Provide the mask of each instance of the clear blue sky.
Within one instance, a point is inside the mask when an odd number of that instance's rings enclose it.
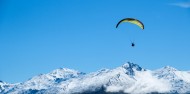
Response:
[[[0,3],[0,80],[12,83],[25,81],[31,77],[43,73],[47,73],[57,68],[64,67],[73,69],[88,73],[103,68],[114,68],[120,66],[126,62],[130,61],[148,69],[156,69],[168,65],[181,70],[190,70],[190,5],[189,0],[1,0]],[[126,23],[121,24],[117,30],[115,26],[119,20],[128,17],[137,18],[143,22],[145,26],[145,31],[132,24]],[[130,44],[131,40],[136,42],[136,47],[132,48]]]

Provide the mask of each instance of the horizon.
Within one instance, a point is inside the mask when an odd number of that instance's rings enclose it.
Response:
[[[99,1],[101,0],[91,1],[86,0],[82,1],[77,1],[71,0],[67,1],[59,0],[58,1],[44,0],[40,1],[36,0],[29,1],[21,0],[0,0],[0,15],[0,44],[1,42],[0,51],[0,80],[11,83],[22,82],[32,77],[41,73],[47,73],[53,70],[61,67],[78,70],[82,72],[88,73],[96,71],[102,68],[112,69],[122,65],[127,62],[131,62],[139,65],[145,68],[152,70],[164,67],[165,66],[170,66],[180,70],[190,70],[190,58],[189,60],[190,52],[190,36],[190,26],[189,28],[190,20],[190,0],[161,0],[157,1],[121,0],[122,1],[111,0]],[[135,18],[143,22],[146,29],[142,30],[134,24],[123,23],[117,28],[115,28],[116,25],[122,18]],[[135,47],[131,47],[131,42],[135,42]]]

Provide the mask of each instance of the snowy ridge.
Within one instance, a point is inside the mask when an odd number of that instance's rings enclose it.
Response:
[[[32,77],[32,78],[25,82],[16,84],[8,84],[4,82],[0,81],[0,94],[19,94],[45,94],[49,93],[58,94],[72,94],[91,93],[102,94],[117,93],[119,94],[124,93],[122,94],[129,93],[190,93],[190,72],[188,71],[180,71],[176,69],[169,66],[164,67],[160,69],[152,71],[147,69],[144,69],[138,65],[129,62],[119,67],[118,67],[114,69],[102,69],[96,72],[94,72],[87,74],[70,69],[64,68],[57,69],[52,71],[52,72],[45,74],[41,74],[37,76]]]
[[[19,84],[20,83],[11,84],[4,82],[0,80],[0,94],[4,92],[6,92],[15,86]]]
[[[176,93],[188,93],[186,92],[190,93],[190,73],[186,71],[180,71],[172,67],[166,66],[166,67],[159,69],[155,71],[154,70],[154,75],[159,78],[162,79],[167,80],[170,84],[172,87],[170,91],[170,92],[174,93],[178,92]]]

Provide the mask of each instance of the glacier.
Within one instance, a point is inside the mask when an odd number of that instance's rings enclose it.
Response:
[[[54,70],[51,72],[46,74],[42,74],[35,76],[24,82],[18,83],[14,83],[12,84],[1,81],[0,82],[0,94],[124,94],[133,93],[131,94],[138,93],[190,93],[190,71],[181,71],[169,66],[164,67],[156,70],[151,70],[145,69],[136,64],[129,62],[127,62],[121,66],[114,69],[102,69],[95,72],[88,73],[88,74],[71,69],[65,68],[61,68]]]

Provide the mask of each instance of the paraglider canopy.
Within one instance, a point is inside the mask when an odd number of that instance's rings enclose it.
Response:
[[[140,21],[136,19],[132,18],[126,18],[121,20],[117,23],[116,28],[120,25],[120,24],[124,22],[128,22],[134,24],[138,26],[142,29],[144,29],[144,24]]]

